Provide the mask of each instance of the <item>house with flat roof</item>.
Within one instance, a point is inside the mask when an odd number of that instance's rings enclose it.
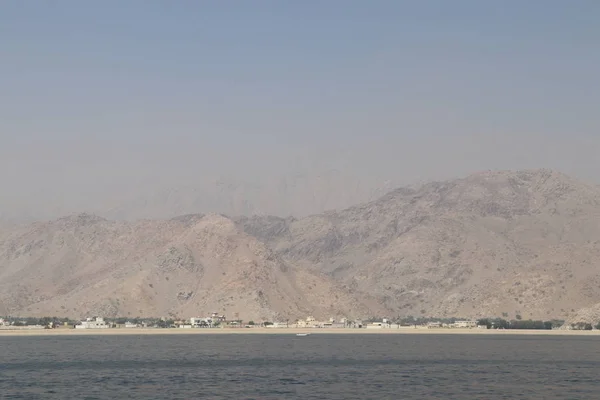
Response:
[[[452,323],[452,327],[457,328],[476,328],[477,326],[477,321],[469,320],[465,320],[461,321],[456,321],[453,325]]]
[[[388,319],[384,318],[381,322],[378,321],[370,323],[369,322],[366,326],[367,329],[387,329],[391,328],[391,323]]]
[[[105,329],[110,328],[110,325],[104,321],[105,320],[101,317],[96,317],[92,318],[85,318],[87,319],[74,327],[77,329]]]

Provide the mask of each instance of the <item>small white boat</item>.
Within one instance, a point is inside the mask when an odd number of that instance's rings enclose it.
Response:
[[[310,333],[297,333],[296,336],[298,336],[302,337],[310,335]]]

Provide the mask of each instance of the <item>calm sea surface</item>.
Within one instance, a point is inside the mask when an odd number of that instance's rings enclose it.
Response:
[[[600,399],[600,337],[437,335],[313,335],[306,337],[283,335],[211,335],[35,337],[0,337],[0,399],[272,399],[291,398],[314,399],[468,399]]]

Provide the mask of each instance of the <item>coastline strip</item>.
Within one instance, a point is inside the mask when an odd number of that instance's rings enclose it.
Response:
[[[481,329],[424,329],[420,328],[398,329],[342,329],[312,328],[308,329],[292,328],[215,328],[199,329],[163,328],[122,328],[100,329],[59,329],[47,329],[13,330],[4,329],[0,330],[0,337],[23,336],[79,336],[100,335],[104,336],[119,335],[208,335],[251,334],[286,335],[294,335],[300,333],[309,333],[313,335],[325,334],[352,335],[461,335],[532,335],[581,336],[593,336],[600,335],[600,330],[585,331],[581,330],[503,330]]]

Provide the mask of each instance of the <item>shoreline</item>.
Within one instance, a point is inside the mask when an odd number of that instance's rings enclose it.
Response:
[[[434,335],[501,335],[586,336],[600,336],[600,330],[585,331],[577,330],[506,330],[484,329],[427,329],[421,328],[387,329],[317,328],[209,328],[202,329],[160,328],[121,328],[99,329],[58,329],[26,329],[22,330],[0,329],[0,337],[47,336],[93,336],[146,335],[254,335],[258,334],[269,335],[292,335],[309,333],[314,335]]]

